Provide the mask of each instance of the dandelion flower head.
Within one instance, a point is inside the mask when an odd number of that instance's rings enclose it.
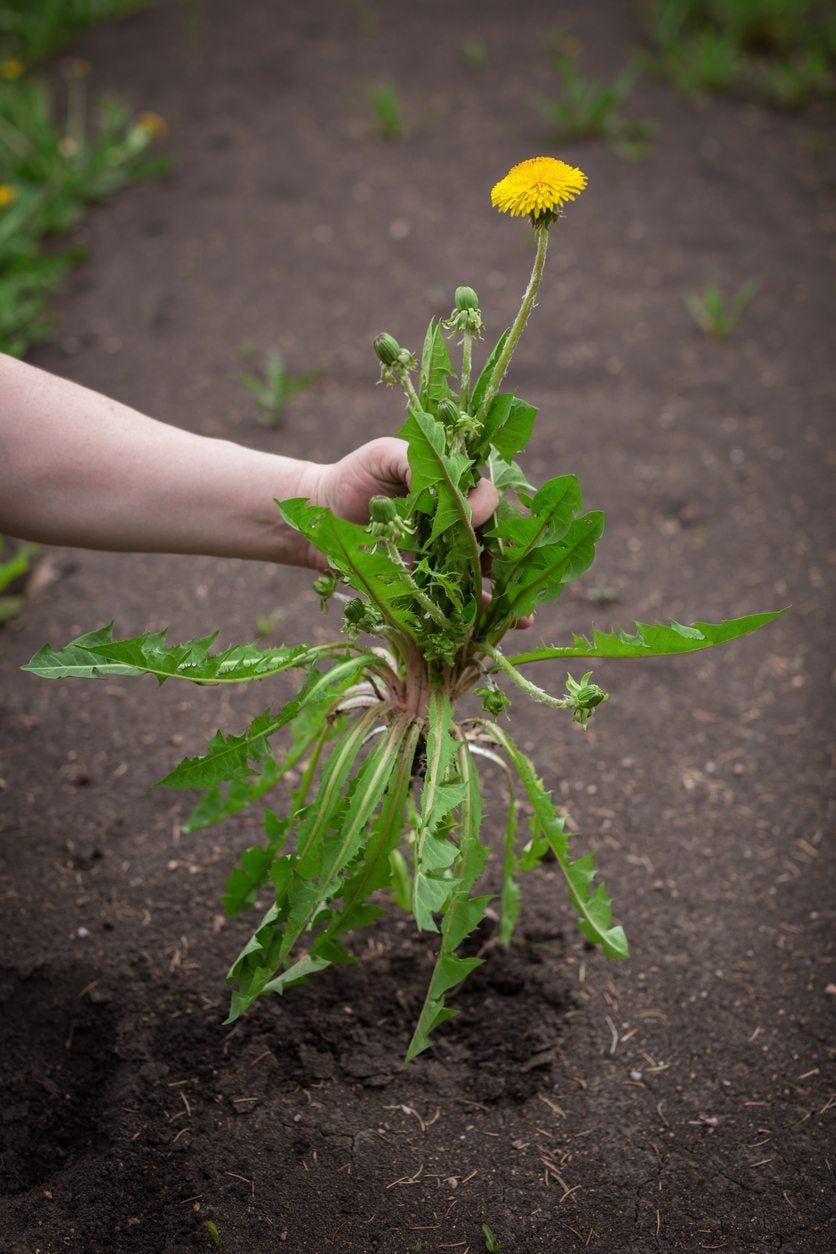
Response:
[[[535,220],[548,215],[555,215],[564,205],[578,196],[587,185],[587,177],[581,170],[555,158],[538,156],[517,164],[491,190],[491,203],[502,212],[515,216],[531,215]]]

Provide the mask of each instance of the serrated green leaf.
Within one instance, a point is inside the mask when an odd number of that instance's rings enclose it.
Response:
[[[569,856],[569,838],[565,828],[565,821],[557,812],[551,799],[531,762],[506,732],[494,723],[484,723],[485,728],[498,745],[503,749],[521,781],[534,811],[537,829],[549,844],[565,877],[569,898],[578,914],[581,931],[593,943],[600,946],[606,955],[613,958],[628,957],[627,941],[622,928],[612,924],[611,902],[602,884],[593,890],[592,883],[595,869],[594,858],[590,853],[572,862]]]
[[[293,667],[305,667],[327,653],[337,651],[346,656],[348,645],[297,646],[266,649],[255,644],[234,647],[212,654],[210,650],[218,633],[177,645],[167,645],[165,631],[149,633],[121,641],[112,640],[113,623],[105,627],[78,637],[59,651],[45,644],[22,669],[48,679],[71,678],[97,678],[116,675],[153,674],[161,684],[171,677],[201,684],[235,683],[267,678]]]
[[[475,414],[478,410],[484,397],[491,374],[508,338],[509,331],[505,329],[486,361],[473,390],[469,408],[471,413]]]
[[[534,488],[528,481],[522,469],[517,462],[504,460],[495,450],[491,450],[488,455],[486,466],[488,477],[500,493],[513,492],[535,492]]]
[[[212,788],[224,781],[248,774],[252,764],[261,761],[269,752],[269,737],[293,720],[307,703],[338,696],[345,680],[356,676],[367,665],[363,656],[341,661],[325,674],[312,673],[301,690],[279,711],[274,713],[269,709],[254,719],[241,735],[225,735],[219,731],[211,740],[206,754],[185,759],[170,773],[158,782],[158,786],[182,789],[199,787]]]
[[[462,800],[464,788],[460,780],[446,780],[458,743],[451,733],[453,709],[448,694],[437,688],[430,693],[428,708],[427,757],[424,781],[421,794],[418,835],[414,847],[413,891],[413,911],[419,930],[438,931],[433,915],[441,909],[449,894],[450,886],[447,878],[438,874],[451,864],[457,853],[456,847],[447,838],[447,830],[440,831]]]
[[[432,414],[441,400],[448,398],[451,393],[446,379],[454,373],[449,351],[439,322],[434,318],[430,323],[424,342],[419,380],[419,398],[423,407]]]
[[[446,995],[484,961],[479,958],[461,958],[454,952],[462,942],[481,922],[491,899],[490,895],[474,898],[469,897],[471,886],[483,871],[488,852],[480,841],[481,811],[481,796],[476,768],[467,745],[460,741],[457,748],[457,761],[464,788],[461,812],[457,862],[442,922],[440,948],[426,997],[406,1055],[407,1063],[429,1047],[431,1033],[442,1023],[459,1013],[445,1005]]]
[[[511,774],[507,772],[508,796],[505,831],[503,840],[502,885],[500,898],[501,910],[499,934],[501,942],[505,945],[509,945],[519,916],[521,895],[519,886],[514,878],[519,865],[516,850],[517,828],[517,808],[516,795]]]
[[[480,440],[480,448],[487,450],[488,445],[492,446],[504,459],[509,460],[525,448],[532,434],[537,412],[536,408],[517,398],[512,394],[499,393],[494,398],[486,415],[484,427]]]
[[[516,666],[535,661],[574,657],[631,658],[650,656],[665,656],[699,651],[737,638],[759,629],[788,611],[784,609],[775,612],[751,615],[714,624],[699,622],[686,626],[675,622],[653,625],[636,623],[634,634],[625,630],[606,633],[593,630],[591,639],[573,634],[573,644],[566,646],[547,646],[515,655],[508,660]]]
[[[402,569],[384,553],[370,550],[373,541],[364,527],[337,517],[325,508],[311,505],[303,498],[277,503],[286,522],[302,534],[317,548],[357,591],[368,597],[390,624],[412,634],[417,622],[404,603],[407,593],[404,585]]]
[[[510,620],[533,612],[538,603],[552,600],[559,596],[565,584],[576,578],[586,570],[594,559],[596,543],[603,531],[604,517],[600,511],[592,511],[569,523],[562,540],[531,549],[522,560],[512,565],[506,587],[495,590],[490,616],[491,625],[506,624]]]

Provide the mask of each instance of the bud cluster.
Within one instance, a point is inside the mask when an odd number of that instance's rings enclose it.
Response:
[[[458,333],[481,337],[484,329],[477,295],[473,289],[468,287],[458,287],[455,292],[454,302],[455,306],[450,315],[443,325],[448,329]]]
[[[567,675],[566,687],[567,699],[567,708],[573,709],[573,720],[585,728],[597,706],[608,699],[609,694],[598,685],[589,682],[592,672],[587,672],[579,682],[574,680],[571,675]]]
[[[510,700],[502,690],[496,686],[486,686],[475,689],[475,694],[481,697],[484,710],[492,717],[500,717],[510,705]]]
[[[368,528],[371,535],[388,543],[398,544],[413,534],[414,529],[399,513],[395,500],[385,496],[376,496],[369,501],[370,522]]]
[[[436,414],[439,421],[443,423],[453,443],[458,442],[465,442],[469,439],[481,433],[483,424],[469,414],[460,410],[456,404],[450,399],[444,399],[439,403]]]
[[[343,630],[352,639],[362,632],[373,634],[378,634],[382,631],[384,624],[382,617],[377,609],[364,600],[355,597],[345,604]]]

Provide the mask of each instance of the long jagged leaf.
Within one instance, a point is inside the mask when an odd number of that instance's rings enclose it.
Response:
[[[22,669],[48,679],[75,678],[96,678],[124,675],[153,674],[161,684],[171,677],[201,684],[235,683],[267,678],[293,667],[306,667],[328,653],[339,653],[345,658],[351,650],[346,644],[265,648],[255,644],[233,647],[213,654],[210,650],[218,633],[176,645],[166,644],[166,631],[147,633],[120,641],[113,641],[113,623],[78,637],[58,651],[45,644]]]
[[[390,881],[390,857],[401,836],[405,807],[411,782],[414,754],[421,728],[419,722],[413,722],[407,734],[397,751],[397,760],[387,788],[386,796],[368,842],[343,888],[340,907],[330,910],[327,924],[311,943],[307,955],[270,982],[263,990],[279,993],[333,964],[335,954],[333,943],[346,933],[367,926],[385,912],[368,901],[369,896]]]
[[[505,345],[509,332],[505,329],[487,359],[473,389],[469,407],[470,412],[475,414],[482,402],[493,369]]]
[[[277,503],[286,522],[302,534],[339,570],[354,589],[370,599],[389,624],[411,634],[415,628],[415,618],[404,605],[405,593],[403,570],[385,553],[369,550],[373,542],[365,527],[337,517],[323,507],[310,505],[303,497]]]
[[[457,741],[451,733],[453,709],[448,694],[437,688],[430,693],[428,710],[427,763],[421,795],[417,834],[414,847],[414,870],[412,888],[412,906],[417,925],[421,930],[438,931],[433,915],[441,910],[449,895],[451,884],[447,871],[457,855],[456,846],[448,839],[449,819],[464,796],[464,783],[458,779],[448,780],[447,776],[457,748]]]
[[[271,872],[276,892],[276,902],[230,971],[230,979],[238,982],[238,989],[234,990],[228,1022],[232,1022],[262,993],[281,990],[280,967],[286,966],[295,942],[340,891],[346,869],[356,855],[366,826],[376,810],[398,761],[398,750],[412,721],[405,716],[396,720],[380,744],[369,755],[350,784],[345,805],[338,808],[339,821],[315,844],[309,844],[305,863],[298,855],[289,855],[275,860]],[[334,940],[322,956],[329,961],[341,960],[341,947]],[[313,804],[314,809],[321,803],[329,806],[322,783]],[[345,756],[351,761],[356,759],[359,748],[349,748]],[[362,717],[351,731],[367,722]],[[280,980],[279,988],[271,987],[274,980]]]
[[[782,610],[746,616],[713,624],[698,621],[688,626],[675,622],[653,625],[636,623],[634,634],[625,630],[606,633],[593,630],[591,639],[573,634],[573,644],[566,646],[546,646],[512,656],[509,660],[514,666],[536,661],[573,657],[628,658],[675,655],[703,650],[748,634],[766,625],[788,611]]]
[[[469,461],[464,453],[447,454],[445,446],[446,437],[443,425],[427,414],[410,408],[409,417],[399,433],[408,443],[408,456],[412,478],[412,494],[418,503],[430,490],[435,494],[431,541],[448,535],[448,542],[461,548],[468,561],[473,594],[481,592],[480,548],[472,524],[472,509],[467,499],[464,478],[469,469]]]
[[[486,456],[489,448],[493,447],[504,459],[509,460],[525,448],[532,434],[537,412],[536,408],[518,398],[513,394],[499,393],[494,398],[486,415],[477,456]]]
[[[602,883],[594,888],[592,883],[595,872],[594,856],[590,854],[572,861],[569,855],[569,836],[565,829],[565,821],[557,812],[551,799],[531,762],[509,735],[495,723],[484,723],[485,728],[505,753],[519,776],[533,809],[538,829],[551,848],[564,875],[570,900],[578,913],[581,930],[586,938],[600,947],[607,956],[614,958],[628,957],[628,947],[623,929],[612,922],[611,902]]]
[[[289,750],[279,761],[271,749],[260,762],[250,762],[248,771],[208,789],[182,826],[184,833],[205,829],[239,813],[272,790],[280,780],[292,770],[317,740],[326,740],[336,736],[344,724],[345,716],[336,716],[333,711],[335,692],[341,695],[357,676],[351,671],[339,682],[334,682],[333,670],[326,699],[306,702],[291,722],[291,745]]]
[[[454,373],[449,351],[440,324],[436,319],[432,319],[425,337],[422,355],[419,379],[419,398],[422,405],[429,412],[434,413],[439,402],[451,395],[447,378]]]
[[[294,720],[307,703],[338,696],[341,683],[354,676],[367,665],[364,657],[354,657],[341,662],[323,674],[312,672],[300,692],[275,714],[269,708],[254,719],[242,734],[225,736],[219,730],[210,742],[207,753],[197,757],[187,757],[171,772],[158,782],[158,786],[174,788],[213,788],[221,782],[247,774],[252,763],[260,761],[269,753],[269,738],[278,730]]]
[[[565,584],[576,578],[588,568],[594,557],[596,544],[603,531],[604,517],[600,511],[592,511],[570,522],[562,539],[556,542],[533,548],[521,562],[514,566],[509,582],[495,597],[490,613],[491,623],[503,626],[513,618],[532,613],[539,602],[547,602],[559,596]]]
[[[442,922],[439,952],[422,1009],[406,1054],[407,1063],[430,1046],[429,1036],[438,1026],[460,1013],[446,1005],[446,995],[484,961],[480,957],[462,958],[455,953],[459,946],[484,918],[491,895],[470,898],[470,890],[483,871],[488,852],[480,840],[481,818],[481,795],[477,770],[467,745],[460,741],[457,752],[458,767],[464,787],[459,828],[459,844],[452,889]]]

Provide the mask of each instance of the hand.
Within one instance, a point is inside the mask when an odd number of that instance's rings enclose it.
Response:
[[[381,437],[361,446],[335,464],[313,467],[309,498],[315,504],[327,506],[335,515],[363,525],[369,520],[369,502],[372,497],[382,495],[393,497],[404,496],[409,491],[410,477],[406,441],[393,437]],[[499,502],[499,494],[491,481],[482,477],[468,498],[473,514],[472,521],[475,528],[484,525],[495,511]],[[311,548],[309,563],[317,569],[328,569],[327,560]],[[521,628],[530,627],[534,616],[518,619],[515,625]],[[486,591],[483,595],[485,605],[491,600]]]
[[[369,521],[369,500],[378,495],[394,497],[403,496],[409,492],[410,476],[406,441],[393,437],[381,437],[361,446],[335,464],[317,467],[318,480],[314,483],[310,498],[313,503],[326,506],[338,516],[363,525]],[[491,482],[483,477],[469,495],[474,527],[483,525],[494,512],[499,502],[499,495]]]

